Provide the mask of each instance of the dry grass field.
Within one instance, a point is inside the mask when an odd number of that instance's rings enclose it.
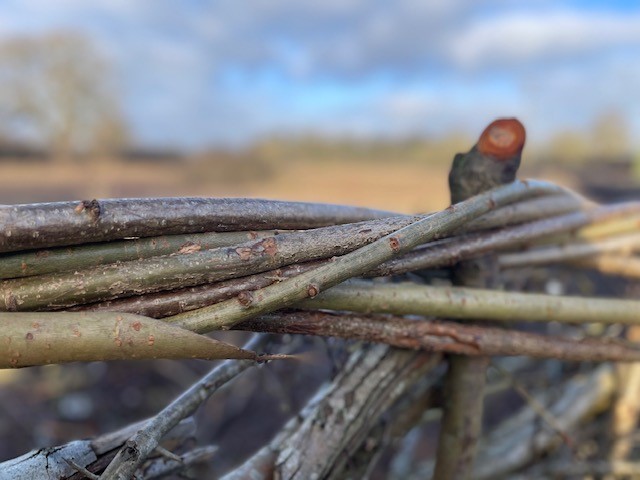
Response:
[[[152,164],[148,163],[125,163],[121,161],[93,161],[86,164],[67,164],[6,162],[0,164],[0,203],[21,203],[92,198],[162,196],[210,196],[255,197],[275,199],[349,204],[405,212],[430,211],[446,207],[448,202],[447,181],[447,167],[440,165],[432,166],[398,162],[353,163],[341,162],[284,164],[269,168],[269,172],[246,176],[241,179],[235,178],[224,170],[231,168],[227,162],[221,168],[214,163],[200,164],[189,162]]]

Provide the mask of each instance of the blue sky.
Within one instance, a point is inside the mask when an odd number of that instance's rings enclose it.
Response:
[[[104,0],[6,0],[0,4],[0,38],[65,29],[79,31],[91,39],[112,64],[125,112],[135,137],[141,145],[201,148],[211,145],[240,145],[273,133],[316,133],[325,135],[375,137],[401,137],[411,135],[438,135],[455,129],[475,135],[495,116],[516,115],[524,121],[530,137],[545,140],[561,129],[585,129],[603,112],[617,111],[629,122],[632,138],[640,138],[640,2],[469,0],[368,0],[254,0],[250,1]]]

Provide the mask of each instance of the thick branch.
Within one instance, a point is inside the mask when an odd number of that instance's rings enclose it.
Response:
[[[439,356],[390,349],[384,345],[368,349],[363,349],[353,354],[342,372],[327,389],[317,406],[303,421],[297,431],[287,438],[281,446],[275,469],[277,478],[290,479],[328,478],[333,479],[345,478],[344,468],[349,459],[360,447],[370,429],[377,424],[377,420],[394,402],[408,391],[417,379],[423,377],[439,363]]]
[[[0,252],[68,245],[135,237],[215,231],[258,230],[271,229],[303,229],[387,217],[393,213],[363,208],[334,205],[252,199],[204,198],[140,198],[136,199],[117,199],[0,206],[0,224],[4,226],[0,236]]]

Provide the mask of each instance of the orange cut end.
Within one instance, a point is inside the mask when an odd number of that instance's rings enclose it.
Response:
[[[525,129],[521,122],[515,118],[505,118],[495,120],[483,131],[477,144],[478,151],[483,154],[492,156],[498,159],[507,159],[521,152],[525,142],[526,134]]]

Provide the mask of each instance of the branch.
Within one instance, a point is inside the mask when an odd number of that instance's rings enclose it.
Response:
[[[581,242],[571,243],[567,245],[546,247],[522,252],[500,255],[499,260],[500,268],[508,268],[543,265],[553,263],[580,260],[579,264],[589,265],[592,267],[598,263],[587,257],[598,256],[604,253],[617,252],[624,254],[628,254],[640,244],[640,233],[632,233],[594,242]]]
[[[31,480],[42,477],[42,472],[46,472],[53,478],[76,480],[84,478],[64,460],[70,460],[79,466],[93,472],[100,471],[111,458],[115,455],[114,451],[122,446],[127,439],[148,421],[144,420],[127,426],[114,432],[105,434],[90,440],[79,440],[63,445],[35,450],[16,458],[0,463],[0,478],[15,480]],[[195,435],[195,422],[190,418],[182,421],[166,435],[165,442],[170,441],[175,444],[183,444]]]
[[[258,239],[276,235],[282,232],[272,230],[263,231],[229,232],[209,232],[198,234],[176,235],[167,235],[128,240],[98,243],[72,247],[68,246],[42,250],[0,254],[0,278],[4,279],[81,270],[111,263],[138,260],[150,257],[197,251],[235,245]]]
[[[300,302],[295,306],[310,309],[346,310],[367,313],[371,312],[404,315],[412,314],[460,319],[491,320],[510,322],[521,321],[529,321],[572,323],[581,323],[598,322],[608,324],[620,323],[630,325],[640,324],[640,301],[634,300],[588,298],[584,297],[558,296],[456,287],[435,287],[415,284],[409,282],[390,284],[385,284],[363,281],[354,281],[326,291],[313,299]]]
[[[587,210],[596,206],[596,205],[573,192],[569,194],[551,195],[524,201],[505,206],[482,216],[459,229],[456,233],[466,233],[518,224],[570,213],[581,210]]]
[[[305,229],[386,217],[394,215],[390,212],[336,205],[252,199],[206,198],[138,198],[45,203],[7,206],[0,206],[0,224],[4,227],[0,239],[0,252],[68,245],[136,237],[216,231],[258,230],[273,229]]]
[[[439,356],[390,349],[384,345],[368,349],[363,349],[353,354],[342,372],[323,393],[323,397],[313,411],[305,417],[297,431],[289,436],[279,448],[279,454],[275,467],[275,475],[281,479],[292,479],[327,478],[334,479],[345,478],[344,469],[349,459],[361,446],[367,434],[381,416],[392,404],[409,390],[416,380],[428,374],[439,363]]]
[[[0,368],[17,368],[36,365],[82,361],[170,358],[174,359],[197,358],[209,360],[222,359],[243,359],[258,362],[282,357],[259,355],[255,352],[197,334],[159,320],[141,316],[116,312],[50,312],[40,313],[21,312],[17,313],[0,313],[0,324],[2,328],[2,341],[0,345]]]
[[[583,339],[564,338],[476,325],[462,325],[458,323],[436,320],[418,320],[386,315],[361,315],[318,312],[290,311],[274,313],[240,323],[233,329],[282,334],[296,334],[338,337],[387,344],[395,347],[474,356],[528,356],[538,358],[551,358],[567,361],[618,361],[631,362],[640,361],[640,350],[633,344],[593,338]]]
[[[310,270],[316,268],[327,260],[291,265],[275,270],[240,278],[183,289],[116,299],[99,303],[82,305],[71,308],[71,310],[90,311],[112,311],[134,313],[155,318],[162,318],[211,305],[218,302],[232,298],[238,295],[265,287]]]
[[[167,319],[193,331],[203,332],[221,328],[228,328],[241,321],[291,305],[306,298],[313,298],[320,292],[352,277],[361,275],[375,266],[434,238],[445,235],[466,222],[502,205],[536,195],[555,193],[560,191],[558,187],[544,182],[517,182],[474,197],[399,230],[355,251],[337,258],[333,262],[279,283],[257,290],[240,301],[233,299],[191,312],[183,313]]]
[[[136,470],[157,447],[164,435],[183,419],[192,415],[202,403],[223,386],[255,363],[246,361],[225,361],[193,385],[179,397],[150,420],[134,435],[129,439],[100,477],[105,480],[127,480],[131,478]],[[250,349],[259,347],[265,340],[260,337],[256,337],[246,346]]]
[[[450,266],[463,259],[467,259],[480,254],[522,245],[542,238],[561,233],[577,231],[574,235],[581,236],[580,228],[589,226],[612,219],[616,219],[640,212],[640,203],[627,203],[601,207],[552,218],[545,219],[530,223],[497,231],[462,236],[444,240],[422,247],[386,262],[366,273],[368,277],[395,275],[410,271]],[[525,254],[512,254],[513,257]]]

